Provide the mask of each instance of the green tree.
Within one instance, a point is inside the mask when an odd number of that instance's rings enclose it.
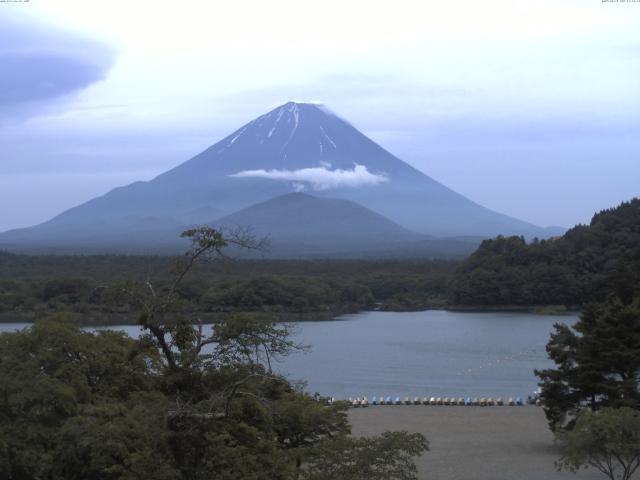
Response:
[[[594,467],[611,480],[629,480],[640,465],[640,412],[627,407],[622,407],[618,409],[603,408],[595,412],[585,411],[578,416],[575,426],[572,430],[559,432],[557,436],[563,445],[562,457],[557,463],[558,469],[566,469],[575,472],[581,468]]]
[[[84,332],[58,318],[51,321],[37,323],[26,331],[0,334],[0,458],[1,478],[16,479],[48,478],[61,479],[102,478],[127,478],[123,476],[89,475],[95,464],[70,457],[77,454],[87,459],[81,446],[94,451],[89,455],[108,456],[109,444],[126,450],[123,454],[110,456],[109,464],[112,470],[124,469],[132,458],[144,459],[148,447],[139,437],[161,438],[162,408],[166,408],[166,401],[153,392],[157,386],[153,373],[158,361],[155,352],[140,349],[136,342],[121,333],[110,331]],[[143,405],[147,416],[134,415],[132,408]],[[156,413],[156,429],[146,418]],[[83,427],[90,427],[96,436],[94,442]],[[83,467],[72,471],[64,466],[71,464]],[[156,464],[163,464],[159,457]]]
[[[390,478],[401,480],[416,480],[418,471],[412,458],[428,451],[428,443],[421,434],[410,434],[404,430],[397,432],[385,432],[379,436],[366,438],[358,438],[342,435],[320,445],[313,453],[305,466],[303,478],[307,480],[386,480]]]
[[[576,415],[585,408],[593,410],[606,406],[618,407],[625,406],[640,408],[639,376],[640,370],[640,297],[627,303],[616,297],[610,297],[606,302],[590,305],[585,308],[578,322],[572,327],[557,323],[547,346],[548,355],[556,364],[556,368],[536,371],[541,380],[542,398],[546,414],[552,429],[563,426],[566,422],[570,426]]]
[[[296,479],[307,473],[306,466],[320,465],[316,452],[324,452],[334,467],[341,466],[335,446],[349,445],[343,472],[353,471],[355,461],[363,465],[364,457],[378,466],[376,470],[408,475],[416,470],[411,458],[423,452],[424,437],[386,434],[378,439],[350,439],[345,403],[328,404],[308,395],[272,370],[272,359],[301,348],[291,340],[288,326],[264,321],[242,314],[205,327],[183,292],[184,279],[204,257],[222,255],[222,249],[231,244],[252,248],[260,245],[248,236],[227,236],[204,226],[184,233],[192,240],[192,248],[175,269],[171,283],[155,284],[150,278],[116,287],[140,311],[139,322],[143,332],[138,341],[114,331],[86,332],[60,318],[37,323],[25,331],[0,334],[0,478],[15,480],[128,480],[151,478],[163,480],[254,479]],[[188,289],[187,296],[192,296],[197,289]]]

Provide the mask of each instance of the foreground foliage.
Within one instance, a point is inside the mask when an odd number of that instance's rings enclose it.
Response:
[[[412,458],[428,450],[428,444],[422,435],[402,432],[386,432],[378,437],[356,439],[343,435],[337,437],[332,441],[321,444],[310,455],[303,477],[310,480],[360,480],[381,479],[409,480],[417,478],[417,469]]]
[[[596,410],[602,407],[618,407],[627,406],[640,409],[640,296],[628,301],[612,296],[606,302],[591,304],[584,309],[578,322],[572,327],[562,324],[556,324],[547,347],[548,356],[556,363],[556,367],[535,372],[541,378],[542,398],[546,415],[553,430],[567,425],[571,427],[575,416],[584,409]]]
[[[411,458],[428,450],[424,436],[402,432],[386,433],[379,437],[358,440],[350,437],[346,403],[327,404],[312,397],[272,371],[271,359],[302,348],[291,341],[287,326],[261,321],[249,316],[237,316],[204,328],[199,322],[198,314],[180,293],[181,283],[197,262],[212,254],[219,255],[230,242],[249,248],[256,246],[249,237],[225,238],[213,229],[203,228],[186,232],[194,246],[176,267],[171,281],[156,286],[150,279],[122,284],[117,288],[138,312],[142,335],[136,340],[114,331],[86,332],[60,318],[37,323],[29,329],[0,335],[0,478],[11,480],[96,480],[153,478],[162,480],[247,479],[296,479],[354,478],[354,468],[363,468],[369,479],[395,478],[414,479],[417,473]]]
[[[563,455],[557,464],[560,469],[566,469],[575,472],[581,468],[591,467],[598,470],[611,480],[629,480],[640,466],[640,412],[627,407],[623,407],[618,409],[604,408],[596,412],[587,411],[583,412],[578,416],[575,426],[572,430],[562,432],[556,435],[563,445]]]

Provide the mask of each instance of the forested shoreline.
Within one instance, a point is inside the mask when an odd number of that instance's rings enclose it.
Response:
[[[417,310],[445,306],[447,286],[456,263],[443,261],[337,261],[218,260],[199,265],[181,287],[180,294],[205,321],[213,321],[238,312],[258,314],[268,319],[295,320],[330,319],[342,314],[376,309],[397,310]],[[121,293],[127,281],[151,279],[160,284],[169,282],[176,258],[146,256],[37,256],[17,255],[0,252],[0,321],[32,320],[61,312],[83,324],[115,324],[136,323],[135,310],[128,308]]]
[[[459,265],[452,278],[448,298],[453,305],[554,305],[581,306],[591,302],[601,301],[614,292],[626,291],[625,296],[630,296],[640,283],[640,199],[633,199],[618,206],[595,214],[589,225],[577,225],[561,237],[527,242],[521,237],[501,237],[483,242],[473,254]]]
[[[560,238],[528,241],[521,237],[501,237],[483,242],[475,253],[463,261],[427,260],[262,260],[220,259],[198,265],[180,288],[181,299],[206,322],[220,320],[237,313],[253,313],[269,320],[318,320],[366,310],[409,311],[432,309],[473,310],[514,310],[553,313],[576,310],[590,302],[604,300],[611,292],[632,294],[640,283],[640,200],[634,199],[615,208],[597,213],[589,225],[577,225]],[[63,312],[72,320],[85,325],[138,323],[134,312],[123,297],[127,282],[152,280],[160,285],[169,282],[177,257],[106,255],[79,256],[25,255],[0,252],[0,321],[33,321]]]

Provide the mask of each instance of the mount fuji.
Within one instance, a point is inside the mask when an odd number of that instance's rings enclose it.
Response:
[[[556,229],[545,229],[490,210],[455,192],[399,159],[371,140],[349,123],[320,104],[289,102],[255,119],[189,160],[149,181],[137,182],[118,188],[64,212],[41,225],[0,233],[0,249],[84,252],[108,251],[175,250],[180,244],[177,235],[184,227],[206,223],[215,225],[216,221],[259,203],[295,192],[303,192],[320,199],[334,198],[353,202],[411,234],[433,237],[486,237],[501,234],[546,237],[561,233]],[[353,236],[344,222],[326,235],[339,245],[341,232]],[[299,232],[312,231],[314,220],[313,216],[300,219]],[[309,200],[306,195],[288,197],[288,203]],[[340,202],[325,204],[339,216]],[[367,235],[376,236],[375,231],[368,231]],[[262,229],[270,228],[262,222]]]

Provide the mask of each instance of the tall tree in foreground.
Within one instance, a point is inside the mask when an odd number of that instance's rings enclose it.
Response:
[[[598,470],[611,480],[629,480],[640,466],[640,412],[627,407],[623,407],[618,409],[604,408],[596,412],[584,411],[578,417],[573,429],[561,432],[556,435],[563,445],[563,453],[561,458],[557,463],[558,469],[566,469],[574,472],[582,468],[592,467]]]
[[[596,410],[602,407],[617,407],[628,406],[640,410],[640,297],[630,298],[626,301],[612,295],[606,302],[587,306],[576,324],[572,327],[557,323],[546,348],[550,358],[556,363],[556,368],[536,371],[541,380],[542,398],[547,418],[553,430],[566,426],[571,427],[577,415],[584,409]]]
[[[417,469],[412,457],[418,456],[428,450],[428,443],[422,435],[400,431],[398,432],[386,432],[377,437],[361,438],[354,438],[344,435],[338,437],[331,441],[319,445],[307,460],[304,472],[303,479],[308,480],[412,480],[417,478]]]
[[[367,439],[351,439],[345,403],[328,404],[317,401],[272,371],[272,358],[290,353],[300,347],[291,340],[287,326],[257,320],[251,317],[235,317],[205,328],[183,298],[182,281],[196,263],[210,255],[219,256],[229,244],[252,248],[260,245],[248,236],[224,237],[220,232],[206,227],[184,232],[192,241],[192,248],[177,267],[173,281],[160,286],[149,280],[117,287],[141,311],[139,322],[144,332],[137,341],[113,331],[87,332],[58,320],[39,323],[22,332],[0,334],[0,478],[15,480],[132,480],[151,478],[160,480],[251,479],[257,480],[351,478],[356,470],[366,472],[368,479],[392,477],[410,480],[417,478],[412,458],[428,449],[423,435],[397,432]],[[330,477],[329,467],[340,474]]]

